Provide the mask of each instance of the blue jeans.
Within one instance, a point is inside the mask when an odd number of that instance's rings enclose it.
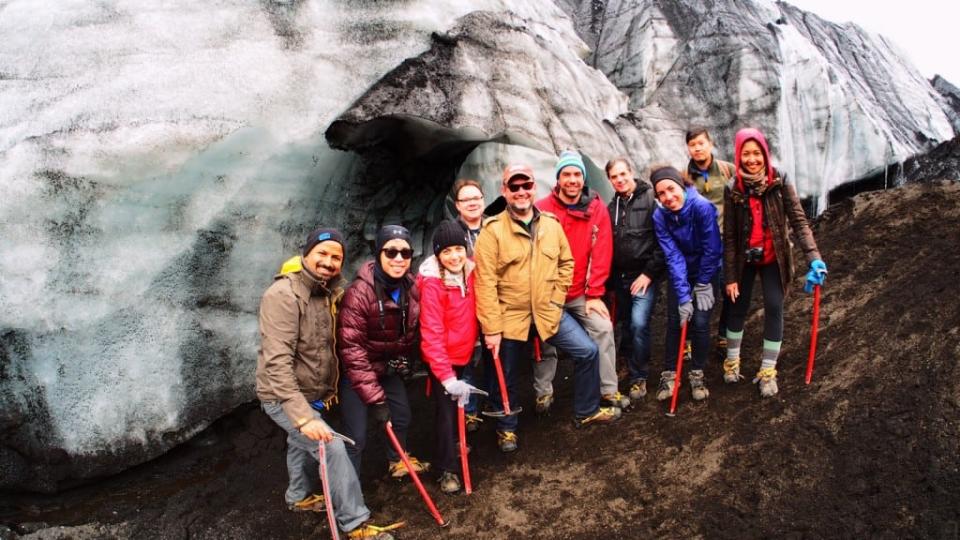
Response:
[[[261,407],[268,416],[287,433],[287,462],[289,482],[285,495],[286,504],[293,504],[318,491],[319,466],[318,443],[309,439],[294,427],[278,402],[262,402]],[[326,455],[329,489],[336,519],[342,531],[351,531],[370,518],[370,512],[365,505],[358,478],[350,461],[343,440],[335,439],[326,444]],[[320,413],[313,411],[314,418],[322,420]]]
[[[700,310],[696,308],[696,303],[694,299],[694,312],[692,318],[688,323],[687,337],[692,343],[692,363],[691,370],[703,370],[706,364],[710,346],[710,332],[709,325],[713,308],[706,310]],[[664,367],[665,371],[674,371],[681,344],[679,343],[680,333],[680,325],[678,309],[679,304],[677,294],[672,285],[668,284],[667,289],[667,332]],[[715,291],[720,277],[718,272],[711,281]],[[715,296],[715,304],[723,300]],[[691,288],[696,284],[690,282]]]
[[[574,318],[564,311],[561,317],[558,332],[546,341],[570,357],[574,363],[574,413],[577,418],[585,418],[595,413],[599,408],[600,397],[599,352],[597,346]],[[500,346],[500,356],[509,398],[512,407],[516,407],[517,366],[524,357],[527,349],[527,341],[503,339]],[[518,415],[499,418],[496,426],[499,431],[515,431],[518,424]],[[499,386],[495,385],[490,397],[495,410],[503,410]]]
[[[367,406],[353,389],[347,376],[342,376],[340,384],[340,396],[342,416],[343,434],[355,441],[356,445],[347,445],[347,453],[355,469],[357,475],[361,475],[361,457],[367,441]],[[406,443],[408,431],[412,416],[404,382],[396,375],[385,375],[378,378],[384,391],[394,431],[401,445],[409,452]],[[400,457],[388,441],[386,453],[390,462],[400,461]],[[385,439],[387,434],[380,433]]]
[[[650,319],[657,300],[657,289],[659,285],[659,280],[653,281],[648,287],[646,293],[632,295],[630,291],[631,285],[634,280],[622,275],[615,289],[617,301],[618,320],[623,321],[629,330],[629,334],[623,337],[629,345],[629,354],[627,361],[631,383],[648,378],[651,343],[650,334]]]

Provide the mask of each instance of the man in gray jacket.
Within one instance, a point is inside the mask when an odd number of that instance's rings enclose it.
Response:
[[[259,320],[261,342],[256,371],[256,392],[263,409],[287,434],[287,463],[289,483],[285,496],[288,507],[295,511],[324,511],[324,498],[316,493],[319,465],[318,442],[325,442],[330,496],[338,526],[352,538],[393,539],[386,531],[394,527],[379,527],[366,523],[371,514],[364,502],[359,480],[348,457],[342,440],[333,436],[333,432],[321,416],[335,403],[339,371],[334,349],[336,309],[344,290],[340,273],[344,260],[343,237],[337,230],[321,228],[309,233],[299,261],[289,261],[262,297]]]

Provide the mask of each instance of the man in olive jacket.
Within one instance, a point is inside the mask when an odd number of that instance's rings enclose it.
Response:
[[[576,321],[562,309],[571,283],[574,266],[574,258],[562,227],[553,214],[539,211],[534,205],[536,186],[532,169],[526,165],[507,166],[503,174],[501,191],[508,208],[484,223],[475,247],[477,311],[487,348],[502,361],[509,399],[516,404],[515,372],[530,337],[537,336],[571,356],[575,366],[574,412],[578,426],[610,422],[619,417],[619,409],[600,407],[598,348]],[[518,416],[499,417],[497,427],[499,448],[506,453],[517,449]],[[491,397],[495,407],[502,411],[503,407],[499,388],[494,388]]]
[[[339,274],[344,260],[342,235],[334,229],[317,229],[308,235],[299,265],[286,265],[262,297],[259,320],[261,342],[256,371],[256,392],[263,409],[287,434],[287,462],[289,483],[285,496],[288,506],[295,511],[323,511],[324,501],[317,493],[318,463],[318,441],[325,442],[330,494],[339,527],[359,538],[373,537],[390,538],[374,526],[364,525],[371,515],[364,502],[359,481],[341,439],[335,437],[321,415],[335,403],[339,371],[334,349],[336,309],[343,292],[343,280]]]

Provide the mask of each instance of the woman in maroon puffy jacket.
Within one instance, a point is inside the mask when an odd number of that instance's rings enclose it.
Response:
[[[460,469],[457,458],[457,405],[466,405],[474,388],[463,379],[477,343],[478,329],[473,270],[474,264],[467,256],[467,242],[462,228],[456,221],[442,221],[435,232],[433,239],[434,256],[428,258],[421,264],[418,279],[421,295],[421,350],[425,361],[429,364],[436,408],[436,452],[434,463],[439,467],[441,491],[453,494],[461,489],[461,483],[457,473]]]
[[[405,448],[411,413],[403,378],[410,370],[409,358],[414,351],[419,317],[419,291],[409,271],[412,255],[409,230],[399,225],[386,225],[377,232],[375,260],[364,263],[344,296],[338,318],[338,351],[345,371],[340,387],[344,434],[357,443],[347,446],[348,454],[359,476],[361,468],[361,455],[366,443],[368,409],[380,427],[390,420],[400,442]],[[387,444],[387,456],[390,463],[390,473],[394,478],[407,475],[407,469],[391,446]],[[411,465],[419,472],[428,469],[429,464],[410,456]]]

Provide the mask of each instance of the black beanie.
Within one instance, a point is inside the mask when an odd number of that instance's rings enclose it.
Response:
[[[451,220],[445,220],[440,222],[433,235],[433,252],[436,257],[446,248],[452,246],[458,246],[467,247],[466,234],[463,228],[458,222]]]
[[[408,229],[400,225],[385,225],[378,230],[375,241],[375,250],[374,255],[379,258],[379,254],[385,244],[391,240],[396,239],[405,240],[412,249],[411,235]]]
[[[342,235],[338,230],[331,228],[319,228],[309,233],[304,244],[302,254],[304,257],[318,244],[325,241],[333,241],[339,243],[344,251],[345,253],[345,248]]]
[[[670,166],[664,166],[666,167],[661,167],[651,172],[650,181],[655,190],[657,183],[661,181],[668,180],[672,181],[678,184],[682,190],[686,188],[682,177],[677,169]]]

